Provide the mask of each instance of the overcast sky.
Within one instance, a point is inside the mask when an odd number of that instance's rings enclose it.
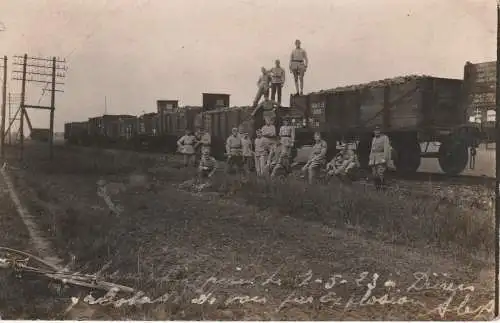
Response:
[[[156,99],[179,99],[181,105],[201,105],[201,92],[219,92],[231,94],[231,105],[250,105],[253,99],[261,66],[271,67],[275,59],[280,58],[286,68],[295,39],[301,39],[311,61],[305,79],[305,92],[408,74],[428,74],[443,77],[462,78],[465,61],[477,62],[495,60],[496,26],[496,0],[198,0],[0,0],[0,27],[4,26],[0,36],[1,55],[13,56],[22,54],[67,57],[68,68],[63,92],[56,95],[56,131],[62,131],[65,122],[83,120],[103,113],[106,95],[109,114],[127,113],[134,114],[156,111]],[[41,96],[43,85],[29,83],[26,103],[37,104]],[[29,112],[35,127],[48,127],[48,111]],[[287,82],[284,89],[284,103],[288,104],[289,93],[294,90],[292,76],[287,72]],[[8,79],[9,92],[19,92],[19,82]],[[51,97],[48,92],[39,103],[48,105]]]

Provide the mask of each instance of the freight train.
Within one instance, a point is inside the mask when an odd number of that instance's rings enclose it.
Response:
[[[288,116],[296,130],[296,148],[313,143],[313,132],[320,132],[328,144],[328,158],[336,153],[337,142],[342,141],[355,142],[358,156],[362,167],[367,167],[373,130],[377,124],[389,136],[393,150],[393,160],[397,171],[405,173],[417,172],[422,158],[437,158],[442,169],[446,174],[457,175],[467,167],[470,148],[478,146],[485,138],[484,131],[475,124],[468,122],[469,106],[463,80],[425,76],[405,76],[357,85],[324,90],[303,95],[290,95],[290,106],[277,109],[276,124],[279,128],[281,117]],[[216,158],[223,159],[225,142],[233,127],[242,126],[251,134],[263,120],[261,116],[251,117],[252,107],[230,107],[230,94],[202,93],[202,106],[180,107],[177,100],[157,100],[157,111],[136,117],[129,115],[103,115],[84,122],[74,122],[65,124],[65,139],[69,144],[89,145],[169,152],[176,152],[176,142],[186,129],[195,129],[202,126],[212,135],[212,149]],[[438,142],[440,147],[438,152],[429,152],[427,148],[422,151],[421,143]]]

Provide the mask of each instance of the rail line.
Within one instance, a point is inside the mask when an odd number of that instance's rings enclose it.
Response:
[[[399,173],[394,170],[389,170],[387,173],[389,181],[398,181],[421,182],[438,184],[469,186],[485,186],[483,187],[494,189],[496,181],[494,177],[467,175],[459,175],[451,176],[443,173],[421,172],[410,173],[408,174]],[[180,155],[176,154],[150,151],[145,151],[114,148],[103,148],[102,151],[113,153],[125,153],[130,152],[144,156],[158,158],[156,157],[164,156],[168,159],[176,160]],[[361,170],[361,178],[368,178],[371,173],[367,170]],[[94,149],[96,148],[84,147],[84,149]],[[225,161],[218,162],[223,165]],[[181,162],[180,157],[177,161]]]

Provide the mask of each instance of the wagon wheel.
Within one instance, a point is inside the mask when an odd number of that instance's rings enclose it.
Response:
[[[442,143],[439,149],[439,156],[438,158],[441,169],[448,175],[458,175],[464,170],[467,165],[468,159],[468,146],[463,140],[450,138]]]
[[[395,156],[393,156],[394,164],[397,172],[404,173],[413,173],[417,171],[420,165],[421,161],[421,149],[419,143],[416,141],[410,144],[407,142],[399,143],[395,151]]]

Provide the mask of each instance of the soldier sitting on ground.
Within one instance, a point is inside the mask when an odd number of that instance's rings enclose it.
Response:
[[[328,176],[335,176],[339,177],[343,179],[351,175],[353,170],[360,166],[355,153],[348,144],[342,144],[340,152],[328,163],[326,167]]]
[[[288,150],[286,146],[284,146],[278,138],[273,145],[271,151],[269,155],[268,164],[268,169],[272,178],[275,177],[278,171],[284,171],[288,173],[290,169],[289,164],[289,159]]]
[[[215,159],[215,158],[210,155],[210,148],[208,147],[202,147],[200,162],[198,168],[198,179],[201,181],[205,180],[212,177],[215,172],[217,168],[217,163]]]

